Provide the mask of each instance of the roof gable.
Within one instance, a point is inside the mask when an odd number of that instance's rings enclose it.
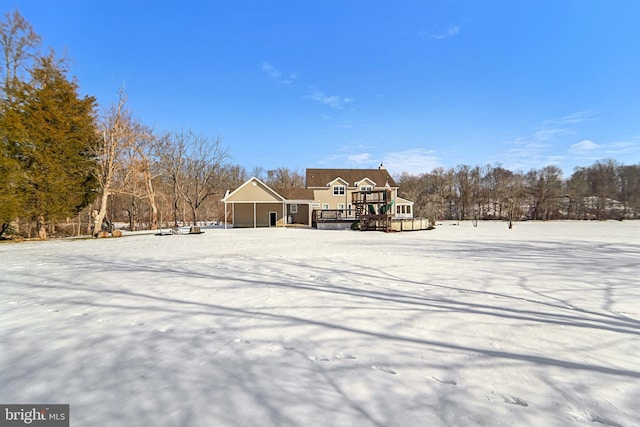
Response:
[[[227,202],[281,202],[285,200],[282,196],[268,186],[257,178],[253,177],[244,183],[234,191],[225,195],[222,201]]]
[[[348,186],[349,184],[349,182],[339,176],[337,177],[326,184],[327,187],[335,185],[344,185]]]
[[[372,180],[366,177],[358,181],[357,180],[354,184],[355,187],[358,187],[364,185],[370,185],[375,187],[378,184]]]

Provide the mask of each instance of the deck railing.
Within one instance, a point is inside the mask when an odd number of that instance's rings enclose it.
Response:
[[[356,209],[327,209],[319,210],[317,209],[313,211],[313,222],[324,222],[347,221],[356,221]]]

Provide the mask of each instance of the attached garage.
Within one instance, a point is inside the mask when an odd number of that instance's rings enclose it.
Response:
[[[225,206],[225,228],[229,223],[229,219],[234,228],[279,227],[284,227],[294,222],[311,226],[310,200],[289,200],[268,186],[254,176],[231,193],[228,192],[222,200]]]

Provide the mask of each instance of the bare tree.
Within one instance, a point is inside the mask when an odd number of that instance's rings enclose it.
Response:
[[[178,203],[181,198],[186,204],[191,212],[193,224],[197,225],[199,209],[206,200],[215,194],[220,193],[225,180],[223,169],[224,162],[228,157],[228,153],[223,147],[219,138],[213,140],[207,137],[196,135],[192,131],[174,133],[164,145],[163,154],[163,162],[166,174],[172,182],[173,188],[174,214],[174,221],[177,227],[179,211]]]
[[[491,217],[504,219],[507,208],[508,188],[513,176],[513,172],[502,167],[499,164],[493,167],[486,173],[487,189],[489,193],[489,202],[492,206],[489,213]]]
[[[129,120],[129,132],[131,136],[130,143],[126,148],[125,170],[126,182],[123,183],[124,187],[122,191],[129,194],[133,197],[146,200],[149,204],[150,215],[149,222],[149,228],[153,230],[158,229],[158,216],[157,195],[154,182],[162,173],[155,167],[157,158],[162,145],[159,139],[154,135],[152,130],[135,120]]]
[[[243,166],[237,165],[226,165],[221,168],[221,173],[223,177],[224,185],[226,189],[231,189],[239,187],[243,183],[250,178],[246,170]]]
[[[32,27],[16,9],[13,13],[9,12],[5,14],[5,20],[0,23],[0,45],[2,49],[2,62],[0,65],[0,71],[3,75],[5,94],[10,94],[11,88],[19,76],[21,70],[25,70],[28,60],[36,56],[36,50],[40,45],[41,41],[41,37],[35,33]]]
[[[267,180],[266,182],[270,187],[279,189],[292,188],[303,188],[305,184],[305,179],[303,175],[296,170],[294,170],[283,166],[273,170],[267,171]]]
[[[257,178],[262,181],[266,181],[267,177],[266,176],[266,172],[263,167],[259,166],[255,166],[251,171],[249,176]]]
[[[101,124],[101,139],[95,150],[97,165],[96,176],[98,180],[100,190],[99,205],[98,210],[92,213],[93,222],[91,226],[92,235],[96,235],[101,229],[107,213],[108,199],[116,190],[117,173],[123,174],[124,168],[124,160],[127,152],[134,142],[134,135],[131,129],[132,118],[126,107],[127,96],[124,89],[120,89],[118,103],[112,107],[108,115]]]
[[[598,220],[603,220],[608,218],[607,209],[607,199],[615,196],[618,188],[616,171],[619,165],[612,159],[608,159],[603,161],[599,161],[587,169],[588,173],[588,179],[591,189],[591,195],[595,197],[596,205],[596,216]]]
[[[634,213],[640,212],[640,163],[639,165],[619,166],[618,168],[618,172],[620,187],[620,200],[624,205],[623,217],[628,218],[634,217]]]
[[[549,220],[558,206],[558,200],[563,194],[562,188],[561,171],[558,167],[551,165],[538,170],[534,169],[530,170],[526,175],[527,183],[527,187],[532,199],[531,215],[532,219],[536,219]]]
[[[510,230],[513,226],[513,221],[522,216],[522,207],[526,200],[527,194],[525,178],[521,173],[512,173],[506,181],[505,186],[505,192],[507,203],[508,220]]]
[[[170,182],[172,206],[172,211],[174,227],[178,227],[179,217],[179,203],[181,200],[181,193],[180,188],[183,184],[184,179],[184,166],[188,142],[190,137],[190,133],[182,132],[175,132],[166,138],[161,139],[160,144],[160,167],[164,174]]]

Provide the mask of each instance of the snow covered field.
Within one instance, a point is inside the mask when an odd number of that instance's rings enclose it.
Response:
[[[206,230],[206,234],[169,236],[140,235],[117,239],[53,241],[0,244],[0,403],[69,403],[74,426],[640,426],[640,222],[517,222],[511,231],[505,223],[443,225],[432,231],[391,233],[286,229]]]

